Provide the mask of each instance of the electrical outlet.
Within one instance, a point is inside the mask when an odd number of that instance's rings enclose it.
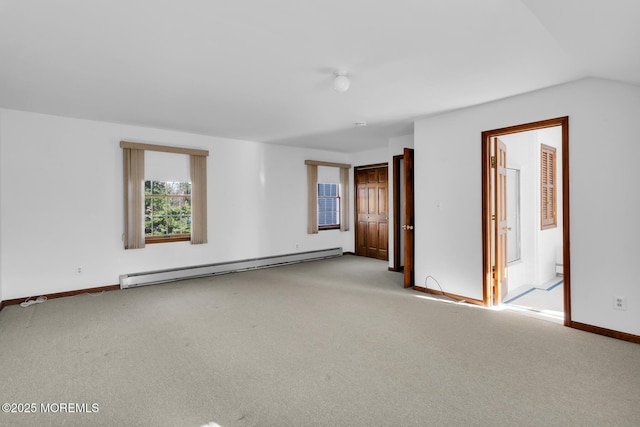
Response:
[[[625,311],[627,308],[626,298],[623,296],[615,296],[614,299],[613,304],[613,308],[617,310],[620,310]]]
[[[83,268],[82,266],[78,266],[77,268],[76,266],[76,274],[81,274],[83,272]]]

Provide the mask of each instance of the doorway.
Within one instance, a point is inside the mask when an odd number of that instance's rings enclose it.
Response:
[[[483,297],[485,306],[505,305],[531,306],[532,311],[543,311],[546,304],[550,311],[564,317],[565,326],[570,324],[569,192],[568,171],[568,116],[549,120],[482,132],[483,266]]]

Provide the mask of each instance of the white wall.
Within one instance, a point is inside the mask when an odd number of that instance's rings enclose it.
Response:
[[[640,138],[636,124],[640,113],[640,87],[596,79],[587,79],[470,108],[416,120],[415,127],[416,233],[416,283],[420,283],[428,275],[434,275],[446,292],[482,299],[481,171],[481,131],[569,115],[571,274],[572,321],[640,335],[640,285],[636,265],[640,255],[638,240],[640,233],[640,193],[637,189],[640,171],[636,164],[640,156]],[[613,310],[613,295],[627,297],[627,311]]]
[[[186,182],[191,181],[190,168],[190,156],[186,154],[169,153],[154,151],[145,151],[144,158],[144,175],[145,180],[163,181]]]
[[[347,163],[350,159],[347,154],[278,146],[169,131],[6,110],[0,110],[0,266],[1,295],[5,300],[43,294],[117,284],[120,274],[257,257],[342,246],[344,251],[353,251],[353,232],[324,231],[312,236],[306,233],[306,159]],[[123,140],[210,150],[208,162],[208,245],[192,245],[188,242],[148,245],[142,250],[123,250],[122,151],[118,143]],[[84,272],[76,274],[77,266],[82,266]]]
[[[2,175],[0,172],[0,243],[2,242],[2,222],[1,218],[4,211],[4,204],[2,201]],[[2,277],[2,245],[0,244],[0,305],[3,300],[3,295],[2,290],[3,286]],[[2,147],[2,133],[1,131],[2,127],[3,113],[0,108],[0,168],[1,166],[1,159],[4,157]]]
[[[351,154],[352,162],[352,166],[355,167],[388,162],[387,149],[383,147],[384,148],[380,148],[359,152]]]

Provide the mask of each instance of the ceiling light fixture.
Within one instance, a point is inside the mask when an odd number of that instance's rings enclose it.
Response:
[[[347,75],[346,71],[337,71],[335,74],[335,78],[333,84],[334,90],[340,93],[344,93],[349,89],[350,85],[350,80]]]

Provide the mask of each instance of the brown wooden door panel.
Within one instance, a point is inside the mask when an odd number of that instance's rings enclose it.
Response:
[[[384,187],[379,186],[377,189],[378,191],[377,196],[377,200],[378,204],[376,212],[380,217],[386,217],[384,218],[380,218],[381,220],[386,218],[388,215],[388,203],[387,190],[386,186]]]
[[[386,189],[386,187],[388,180],[388,169],[386,168],[380,168],[378,172],[378,177],[377,182],[381,184],[384,184]]]
[[[388,226],[387,222],[382,223],[382,222],[378,224],[378,252],[377,257],[384,260],[388,260],[388,232],[389,234]]]
[[[377,222],[367,222],[366,244],[368,253],[373,253],[377,254],[378,246],[378,226]]]
[[[375,215],[377,212],[377,191],[376,187],[368,187],[367,190],[368,194],[367,196],[368,204],[366,213],[370,215]]]
[[[357,187],[357,210],[358,216],[365,215],[368,213],[368,191],[366,187]]]
[[[367,221],[359,221],[357,224],[356,250],[356,255],[366,256],[367,254],[366,238],[367,228]]]

